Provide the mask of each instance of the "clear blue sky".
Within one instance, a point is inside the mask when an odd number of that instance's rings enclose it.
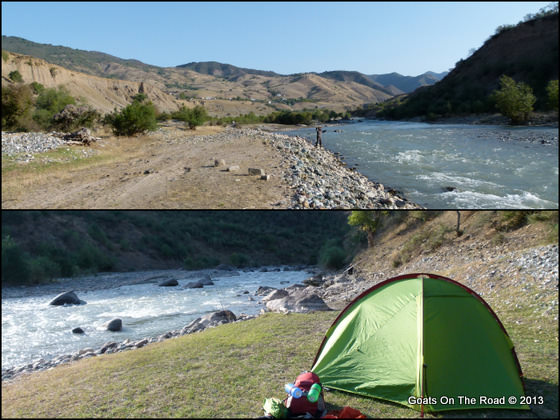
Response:
[[[104,52],[122,58],[132,58],[158,66],[173,66],[195,61],[216,61],[253,69],[270,70],[283,74],[333,70],[355,70],[367,74],[396,72],[406,75],[417,75],[429,70],[440,72],[452,68],[458,60],[467,56],[470,49],[480,47],[499,25],[516,23],[529,13],[535,13],[550,2],[245,2],[75,2],[2,2],[2,34],[21,37],[36,42]]]

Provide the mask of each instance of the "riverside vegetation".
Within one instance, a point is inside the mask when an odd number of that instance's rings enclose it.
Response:
[[[20,285],[44,283],[58,277],[67,277],[101,271],[117,271],[138,270],[140,254],[142,267],[201,269],[226,264],[242,267],[278,264],[321,264],[328,268],[340,268],[352,255],[359,243],[359,239],[353,239],[342,212],[329,212],[317,214],[251,211],[237,212],[207,211],[202,212],[110,211],[12,211],[4,213],[2,219],[2,285]]]
[[[282,384],[309,368],[325,332],[338,313],[332,311],[307,314],[266,314],[251,320],[228,324],[157,343],[148,344],[137,350],[99,356],[16,378],[2,383],[2,413],[9,417],[54,417],[65,416],[88,417],[255,417],[262,414],[263,398],[283,396]],[[461,211],[458,225],[456,212],[418,212],[376,213],[371,246],[358,254],[352,263],[354,274],[338,274],[335,280],[319,286],[329,306],[338,310],[363,290],[380,281],[403,272],[437,272],[466,284],[482,296],[496,312],[512,339],[523,371],[527,395],[544,397],[544,404],[531,405],[531,411],[477,410],[445,413],[432,416],[503,417],[543,417],[554,418],[558,416],[558,250],[557,246],[558,212],[480,212]],[[415,411],[383,401],[331,391],[324,394],[328,409],[339,409],[346,404],[371,417],[410,417]],[[406,244],[417,241],[427,231],[445,231],[444,240],[428,243],[412,249],[402,266],[395,268],[390,261],[401,253]],[[366,221],[360,216],[355,216],[355,222]]]
[[[354,113],[357,115],[365,115],[388,119],[408,119],[420,117],[431,121],[444,117],[500,112],[511,119],[512,123],[527,123],[533,108],[540,112],[553,112],[553,119],[557,120],[558,98],[558,3],[552,3],[535,14],[527,16],[516,25],[501,25],[496,31],[483,45],[464,60],[460,60],[445,78],[435,85],[420,88],[407,95],[399,95],[380,103],[370,105]]]

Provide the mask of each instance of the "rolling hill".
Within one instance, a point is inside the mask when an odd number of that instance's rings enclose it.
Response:
[[[219,116],[246,113],[251,111],[261,115],[280,110],[290,109],[299,110],[307,108],[328,108],[338,112],[359,107],[366,103],[376,103],[386,100],[411,88],[392,78],[392,85],[386,86],[359,72],[338,71],[319,73],[303,73],[288,75],[281,75],[271,71],[254,70],[216,62],[194,62],[174,67],[157,67],[132,59],[123,59],[97,51],[88,51],[37,43],[17,37],[2,36],[2,50],[40,59],[74,72],[101,78],[148,84],[175,98],[178,104],[204,105],[211,114]],[[24,79],[28,82],[36,81],[32,71]],[[114,102],[110,108],[122,106],[122,100]],[[424,77],[427,83],[435,79]]]
[[[495,89],[499,88],[499,78],[504,74],[519,82],[524,82],[532,88],[537,99],[535,106],[537,110],[543,110],[547,108],[546,86],[550,80],[558,80],[558,12],[521,22],[514,26],[499,27],[494,35],[489,38],[483,45],[467,59],[459,61],[451,72],[435,85],[418,88],[406,98],[402,97],[389,101],[377,115],[386,118],[410,118],[423,115],[442,116],[476,113],[495,112],[494,103],[489,96]]]

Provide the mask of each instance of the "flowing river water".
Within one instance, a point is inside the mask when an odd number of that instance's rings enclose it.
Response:
[[[324,147],[343,156],[349,167],[354,167],[370,179],[402,192],[410,200],[427,208],[448,209],[467,208],[494,209],[499,208],[558,209],[558,128],[540,127],[520,127],[489,125],[443,124],[367,120],[336,126],[328,126],[323,136]],[[311,142],[315,142],[315,128],[303,128],[283,133],[307,137]]]
[[[186,273],[184,277],[174,275],[180,286],[172,287],[159,287],[157,281],[140,284],[132,284],[94,290],[82,290],[78,287],[74,289],[80,299],[86,301],[85,305],[52,306],[48,303],[55,297],[48,285],[35,287],[32,293],[19,292],[17,297],[5,297],[4,289],[2,295],[2,368],[24,365],[40,358],[47,360],[85,348],[97,348],[109,341],[123,342],[126,338],[133,340],[157,336],[166,332],[182,328],[194,319],[214,311],[228,309],[237,315],[244,313],[250,315],[259,313],[263,306],[260,302],[262,296],[254,296],[260,285],[282,288],[302,281],[310,276],[309,272],[301,270],[285,271],[267,271],[256,270],[243,272],[212,275],[213,285],[193,289],[183,287],[196,279]],[[109,332],[102,325],[113,318],[122,318],[124,328],[119,332]],[[116,286],[119,282],[119,276],[124,279],[131,277],[131,273],[110,274]],[[75,327],[81,327],[86,334],[78,335],[71,332]]]

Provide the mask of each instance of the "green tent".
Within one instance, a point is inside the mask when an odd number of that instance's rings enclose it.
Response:
[[[463,409],[492,408],[529,409],[520,399],[525,394],[521,369],[511,340],[497,316],[483,299],[469,288],[455,281],[438,275],[419,273],[395,277],[382,282],[362,293],[341,312],[327,332],[317,354],[311,370],[319,376],[323,385],[335,389],[396,402],[426,412]]]

